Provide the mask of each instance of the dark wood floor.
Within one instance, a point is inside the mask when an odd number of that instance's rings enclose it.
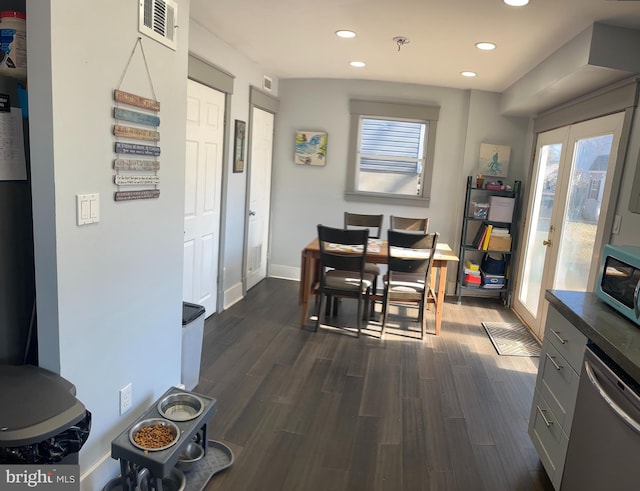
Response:
[[[225,442],[235,452],[234,466],[212,478],[206,490],[449,490],[553,490],[526,432],[538,358],[498,356],[482,327],[481,321],[515,321],[514,314],[493,300],[464,299],[461,307],[453,299],[446,301],[441,336],[428,335],[422,342],[415,332],[389,331],[381,341],[378,321],[360,339],[347,332],[322,326],[317,333],[299,326],[298,283],[268,278],[252,289],[240,303],[206,320],[200,382],[195,391],[217,398],[218,411],[210,424],[210,438]],[[354,301],[345,299],[340,308],[340,321],[355,326]],[[400,322],[397,326],[411,329],[412,323]],[[433,332],[433,313],[428,327]]]

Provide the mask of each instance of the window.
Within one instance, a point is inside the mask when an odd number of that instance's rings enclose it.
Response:
[[[403,202],[414,200],[429,201],[433,163],[433,143],[435,139],[435,130],[440,107],[351,100],[351,121],[350,162],[348,176],[347,196],[368,199],[394,200]]]

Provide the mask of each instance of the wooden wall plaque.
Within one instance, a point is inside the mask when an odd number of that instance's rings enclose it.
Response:
[[[158,198],[160,194],[160,190],[141,190],[139,191],[116,191],[114,197],[115,201],[122,201],[142,199]]]
[[[114,180],[115,184],[120,185],[158,185],[160,180],[158,176],[152,175],[123,175],[119,174],[114,176]]]
[[[123,159],[114,159],[113,164],[113,168],[116,170],[143,171],[155,171],[159,170],[160,166],[160,161],[145,160]]]
[[[160,133],[156,131],[126,126],[119,125],[115,124],[113,128],[113,132],[115,136],[144,140],[151,141],[160,141]]]
[[[115,153],[131,154],[153,156],[160,156],[160,147],[147,145],[135,144],[119,142],[115,142]]]
[[[135,111],[128,110],[120,108],[114,108],[114,119],[120,120],[157,127],[160,125],[160,117]]]
[[[159,101],[143,97],[133,94],[122,91],[116,89],[114,92],[114,99],[115,101],[142,108],[154,111],[160,111],[160,105]]]

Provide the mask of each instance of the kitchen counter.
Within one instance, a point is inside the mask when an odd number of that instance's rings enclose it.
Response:
[[[581,292],[558,290],[546,290],[545,297],[552,306],[603,351],[636,381],[640,383],[640,327],[630,321],[614,309],[603,302],[592,292]]]

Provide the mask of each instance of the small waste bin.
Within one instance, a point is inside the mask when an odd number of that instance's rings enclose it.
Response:
[[[189,391],[193,390],[199,381],[205,314],[205,309],[203,306],[187,302],[183,302],[182,329],[182,353],[181,376],[181,382],[185,387]]]

